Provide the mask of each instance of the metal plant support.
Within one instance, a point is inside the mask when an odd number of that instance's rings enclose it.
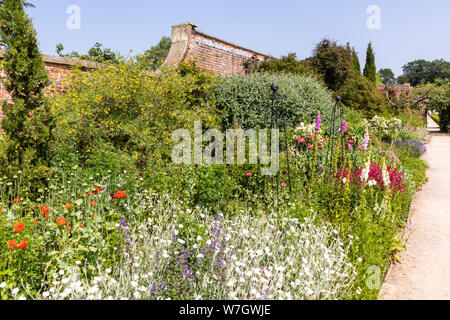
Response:
[[[327,152],[326,163],[326,172],[325,179],[328,179],[330,177],[332,166],[334,162],[334,149],[339,142],[339,139],[345,134],[341,129],[342,123],[343,125],[344,117],[343,106],[341,102],[341,97],[337,96],[336,98],[336,102],[333,108],[331,118],[330,128],[328,133],[329,137],[329,144]],[[342,159],[344,152],[344,144],[342,141]]]
[[[287,115],[285,111],[280,107],[283,98],[278,91],[279,91],[279,86],[275,82],[271,86],[271,93],[268,100],[266,107],[266,111],[264,121],[264,127],[269,130],[274,129],[280,129],[284,134],[283,144],[279,146],[279,153],[286,152],[286,159],[287,175],[289,191],[289,196],[288,201],[292,200],[291,199],[292,193],[292,188],[290,172],[289,147],[287,133]],[[275,177],[271,177],[271,185],[273,191],[275,188],[274,181],[276,177],[276,194],[278,198],[280,191],[280,171],[279,169]],[[277,150],[272,150],[270,147],[270,152],[274,152]]]

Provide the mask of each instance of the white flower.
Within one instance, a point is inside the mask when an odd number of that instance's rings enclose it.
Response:
[[[80,265],[81,263],[82,262],[78,260],[74,263],[77,265]]]
[[[199,235],[197,238],[197,241],[201,241],[202,239],[201,235],[200,237]]]
[[[19,292],[19,289],[18,288],[14,288],[12,291],[12,294],[15,295]]]
[[[0,288],[3,288],[1,289],[5,288],[7,284],[4,282],[3,281],[0,285]]]
[[[19,300],[28,300],[24,297],[26,296],[21,295],[18,299]]]
[[[185,244],[185,241],[182,239],[178,239],[177,241],[181,244]]]
[[[94,294],[98,292],[99,290],[100,289],[96,286],[90,288],[89,289],[87,292],[89,294]]]
[[[205,256],[203,254],[199,254],[198,253],[197,258],[201,259]]]
[[[136,288],[138,285],[139,284],[135,281],[131,281],[131,283],[130,284],[134,287]]]
[[[44,298],[45,298],[49,297],[50,293],[49,292],[45,292],[42,294]]]
[[[235,281],[231,280],[227,283],[228,288],[229,287],[233,287],[235,283]]]
[[[106,273],[109,274],[112,272],[111,268],[107,268],[109,269],[106,269]]]
[[[207,245],[211,245],[212,241],[210,240],[209,239],[206,243]]]
[[[59,276],[60,274],[61,276],[65,274],[64,270],[60,270],[59,272]]]
[[[66,284],[71,280],[69,278],[66,278],[62,280],[63,285],[64,284]]]

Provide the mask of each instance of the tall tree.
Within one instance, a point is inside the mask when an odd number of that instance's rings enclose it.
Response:
[[[2,65],[8,77],[5,82],[6,90],[12,95],[13,105],[5,101],[2,106],[5,116],[1,124],[7,136],[8,146],[7,153],[10,167],[21,167],[26,166],[32,168],[47,166],[48,153],[50,146],[54,124],[48,103],[46,103],[43,90],[49,83],[48,73],[45,69],[43,60],[38,48],[35,31],[30,20],[24,10],[24,0],[3,0],[0,10],[0,38],[7,51]],[[33,172],[33,176],[38,175]]]
[[[308,63],[322,76],[329,89],[336,91],[340,89],[351,77],[353,74],[352,56],[351,51],[347,48],[336,44],[336,42],[326,39],[317,44],[313,52],[313,56],[306,61]]]
[[[396,81],[395,75],[392,70],[388,68],[383,68],[385,69],[380,69],[379,72],[378,72],[381,77],[382,82],[387,85],[394,84]]]
[[[364,70],[363,75],[373,83],[376,84],[377,78],[376,66],[375,61],[375,57],[372,46],[372,43],[370,42],[367,49],[366,58],[366,62]]]
[[[361,68],[358,56],[354,48],[352,50],[353,66],[354,70],[360,75],[361,75]]]
[[[446,61],[442,59],[431,61],[427,61],[423,59],[419,59],[410,62],[403,66],[403,75],[399,77],[399,82],[409,82],[411,85],[416,86],[420,84],[435,83],[439,79],[450,79],[450,62]]]
[[[161,66],[164,61],[168,55],[172,44],[172,41],[170,37],[163,36],[157,45],[154,46],[145,52],[145,54],[138,59],[141,62],[148,64],[150,68],[154,70]]]

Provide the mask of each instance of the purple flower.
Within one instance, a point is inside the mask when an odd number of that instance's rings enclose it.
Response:
[[[342,122],[342,125],[340,129],[340,131],[345,133],[347,129],[347,124],[345,120]]]
[[[318,116],[316,122],[315,129],[316,131],[320,131],[321,127],[322,121],[320,114],[320,112],[318,112]]]
[[[370,140],[368,132],[366,132],[366,133],[363,140],[361,144],[361,148],[364,150],[367,150],[368,149],[369,141]]]

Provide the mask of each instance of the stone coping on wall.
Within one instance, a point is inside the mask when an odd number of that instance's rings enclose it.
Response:
[[[92,69],[100,67],[102,65],[99,63],[93,62],[91,61],[73,58],[64,57],[49,55],[42,54],[42,57],[45,63],[49,64],[53,64],[69,66],[75,66],[80,65],[80,66],[85,68]],[[4,57],[6,53],[6,50],[2,49],[0,49],[0,59]]]

